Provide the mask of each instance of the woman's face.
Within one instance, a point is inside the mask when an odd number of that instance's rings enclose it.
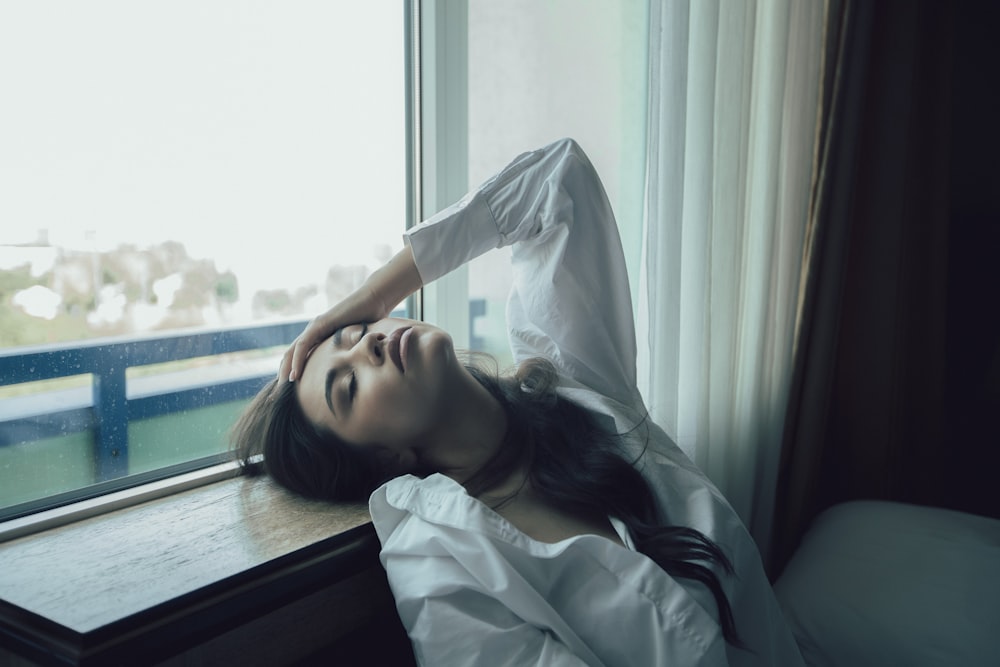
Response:
[[[443,330],[419,321],[387,318],[369,325],[356,324],[343,328],[318,346],[309,357],[296,389],[298,399],[307,419],[322,432],[331,432],[348,443],[363,447],[374,447],[392,454],[420,446],[423,440],[444,415],[455,372],[463,370],[455,355],[451,337]]]

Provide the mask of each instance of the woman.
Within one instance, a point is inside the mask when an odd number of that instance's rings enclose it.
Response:
[[[751,538],[722,496],[659,428],[650,422],[636,386],[635,341],[628,282],[616,225],[603,186],[582,149],[569,139],[523,155],[464,199],[406,233],[407,246],[353,295],[310,323],[285,355],[277,378],[257,397],[235,431],[245,459],[262,453],[266,470],[289,489],[314,497],[357,498],[367,495],[390,585],[419,662],[428,665],[800,665],[802,659],[783,621]],[[506,379],[460,363],[447,333],[422,322],[385,319],[390,307],[427,283],[489,249],[512,244],[513,281],[507,315],[517,374]]]

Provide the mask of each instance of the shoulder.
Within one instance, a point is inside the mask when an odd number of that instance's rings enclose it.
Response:
[[[392,509],[444,519],[456,511],[460,511],[471,502],[476,502],[468,494],[462,485],[444,474],[435,473],[423,478],[410,474],[400,476],[388,481],[374,491],[369,500],[369,506],[374,518],[387,510]]]
[[[419,550],[419,544],[434,540],[453,539],[470,535],[478,535],[506,541],[517,541],[522,538],[509,523],[478,500],[468,494],[463,486],[445,475],[437,473],[423,478],[407,475],[393,479],[379,487],[369,498],[369,509],[376,531],[384,549],[402,547]]]

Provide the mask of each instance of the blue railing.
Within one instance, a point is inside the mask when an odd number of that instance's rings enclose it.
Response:
[[[302,331],[305,320],[275,324],[190,332],[177,332],[152,337],[112,339],[0,350],[0,386],[87,374],[92,376],[89,398],[65,400],[61,406],[42,398],[34,399],[37,410],[3,410],[13,414],[0,414],[0,446],[94,429],[95,437],[96,482],[101,482],[123,476],[128,472],[128,422],[196,407],[203,407],[250,397],[273,375],[259,373],[213,381],[200,385],[189,383],[185,386],[129,396],[126,385],[126,368],[287,345]]]

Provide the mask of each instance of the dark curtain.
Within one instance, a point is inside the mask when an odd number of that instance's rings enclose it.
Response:
[[[776,577],[816,513],[845,500],[872,498],[941,506],[1000,516],[994,481],[997,455],[998,379],[997,313],[1000,309],[1000,247],[997,243],[997,144],[995,23],[993,4],[931,0],[844,0],[831,2],[828,20],[824,101],[794,373],[777,488],[771,572]]]

